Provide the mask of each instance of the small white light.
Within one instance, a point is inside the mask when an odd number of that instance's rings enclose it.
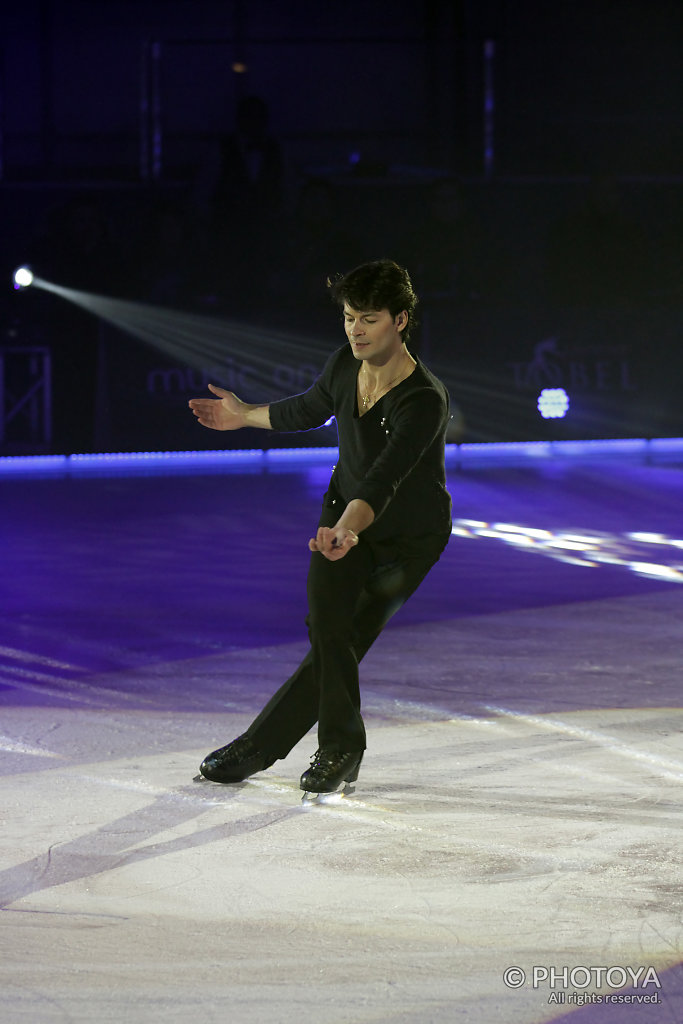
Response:
[[[29,287],[33,282],[34,277],[32,272],[28,267],[22,266],[15,271],[13,277],[14,285],[15,289]]]
[[[551,531],[534,528],[530,528],[514,524],[502,523],[494,523],[494,528],[499,531],[524,535],[541,540],[551,539],[553,535]]]
[[[657,577],[667,579],[674,581],[683,580],[683,574],[674,567],[654,563],[636,562],[630,562],[629,567],[632,571],[642,575]]]
[[[564,418],[569,408],[569,396],[563,388],[547,388],[542,390],[538,398],[537,405],[538,410],[544,419]]]

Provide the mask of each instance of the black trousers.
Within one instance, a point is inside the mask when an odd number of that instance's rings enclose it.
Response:
[[[338,561],[331,561],[318,552],[311,554],[307,586],[309,613],[306,621],[311,645],[309,652],[294,673],[274,695],[246,732],[260,751],[273,761],[285,757],[317,720],[319,747],[335,751],[349,752],[365,750],[366,736],[362,717],[358,665],[386,624],[416,589],[439,558],[451,535],[449,530],[443,534],[374,541],[371,531],[360,535],[359,544]],[[333,526],[338,520],[340,511],[324,508],[319,526]]]

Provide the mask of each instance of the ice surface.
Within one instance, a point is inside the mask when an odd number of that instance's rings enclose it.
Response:
[[[590,568],[561,564],[488,538],[454,540],[440,565],[362,665],[369,748],[353,793],[304,804],[298,781],[316,745],[314,733],[266,772],[234,787],[193,780],[203,754],[238,734],[305,649],[295,585],[303,581],[308,497],[282,475],[253,485],[254,504],[249,515],[215,511],[217,493],[252,494],[243,479],[87,480],[88,503],[79,480],[14,482],[3,512],[8,544],[0,641],[2,716],[0,727],[0,971],[2,1024],[87,1022],[264,1024],[418,1022],[633,1024],[683,1021],[681,653],[683,589],[675,583],[639,578],[622,566]],[[595,471],[568,470],[555,505],[544,479],[483,470],[452,487],[466,517],[523,522],[530,528],[658,531],[675,537],[683,487],[673,468],[646,492],[627,466],[595,484]],[[661,986],[582,985],[581,968],[641,968],[653,968]],[[657,995],[658,1004],[579,1004],[565,1000],[580,993]],[[274,521],[269,486],[287,512],[269,558],[258,559]],[[521,967],[528,977],[519,988],[505,986],[504,971]],[[532,983],[534,967],[556,969],[560,981]]]

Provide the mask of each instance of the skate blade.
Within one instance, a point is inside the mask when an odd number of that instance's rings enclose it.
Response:
[[[305,806],[312,806],[318,804],[339,804],[347,797],[355,793],[355,786],[345,783],[343,788],[329,793],[317,793],[305,791],[302,797],[302,804]]]

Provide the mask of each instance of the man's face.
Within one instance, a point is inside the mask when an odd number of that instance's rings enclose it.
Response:
[[[345,330],[355,357],[360,360],[366,360],[372,364],[382,365],[400,350],[402,343],[402,332],[407,322],[407,315],[404,311],[394,318],[388,309],[369,311],[357,310],[344,303],[344,316]]]

